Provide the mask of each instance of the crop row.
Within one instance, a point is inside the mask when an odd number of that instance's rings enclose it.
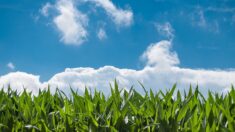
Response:
[[[204,131],[208,132],[213,131],[235,131],[235,91],[233,87],[231,89],[226,95],[214,94],[208,91],[208,97],[205,99],[198,89],[199,88],[191,89],[186,93],[181,93],[175,90],[177,85],[173,85],[172,89],[164,93],[160,90],[155,94],[152,90],[148,91],[145,90],[145,94],[140,94],[132,88],[128,91],[119,88],[116,82],[113,88],[111,87],[111,92],[110,96],[105,96],[102,92],[96,91],[91,94],[87,88],[82,96],[71,89],[71,96],[67,97],[63,92],[58,90],[53,94],[51,94],[49,87],[47,91],[39,91],[39,94],[35,96],[30,93],[25,91],[19,94],[17,91],[13,91],[9,86],[8,91],[0,90],[0,131],[41,131],[45,132],[54,131],[66,131],[70,132],[75,131],[100,131],[104,132],[115,131],[189,131],[195,132],[200,131]]]

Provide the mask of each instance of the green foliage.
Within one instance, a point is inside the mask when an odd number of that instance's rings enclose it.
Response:
[[[229,93],[224,96],[216,94],[208,93],[208,99],[204,98],[197,88],[193,91],[191,87],[188,94],[184,93],[184,98],[179,91],[175,91],[176,85],[169,91],[165,93],[161,91],[155,93],[151,90],[147,91],[141,83],[146,95],[142,95],[133,89],[132,87],[130,91],[120,90],[116,82],[115,83],[114,88],[111,88],[111,94],[109,97],[105,97],[103,93],[96,91],[92,94],[86,88],[84,95],[80,95],[71,89],[71,97],[66,97],[64,93],[58,90],[57,90],[55,94],[51,94],[50,90],[44,91],[39,91],[39,95],[35,96],[25,91],[19,94],[9,88],[7,92],[3,90],[0,91],[0,131],[31,131],[36,132],[41,131],[46,132],[69,131],[67,132],[78,131],[102,131],[106,132],[113,131],[161,131],[190,131],[194,132],[201,131],[209,132],[214,131],[235,131],[235,91],[233,87]]]

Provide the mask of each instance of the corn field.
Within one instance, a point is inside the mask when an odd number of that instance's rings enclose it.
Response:
[[[102,93],[98,91],[91,93],[86,89],[83,95],[81,95],[71,89],[71,96],[67,97],[62,91],[58,90],[52,95],[49,88],[45,91],[39,91],[39,95],[33,95],[25,90],[20,94],[9,87],[8,90],[0,90],[0,131],[12,132],[25,131],[36,132],[40,131],[45,132],[57,132],[90,131],[113,132],[118,131],[122,132],[135,131],[144,131],[149,132],[156,131],[163,132],[186,131],[190,131],[194,132],[201,131],[209,132],[220,131],[235,131],[235,91],[232,86],[231,90],[227,95],[214,94],[208,91],[208,97],[204,97],[196,87],[194,91],[192,88],[187,92],[182,93],[176,90],[176,85],[166,92],[159,91],[155,93],[151,90],[147,92],[143,86],[146,94],[141,94],[132,88],[128,91],[120,89],[115,81],[115,84],[111,90],[110,96],[106,96]]]

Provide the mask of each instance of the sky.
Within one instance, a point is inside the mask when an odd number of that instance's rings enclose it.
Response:
[[[231,0],[217,0],[213,1],[205,0],[198,0],[192,1],[184,0],[180,1],[176,0],[140,0],[136,1],[132,0],[42,0],[38,1],[26,0],[0,0],[0,85],[6,87],[9,83],[15,89],[23,89],[25,86],[29,91],[33,91],[37,92],[39,88],[44,88],[49,85],[52,87],[59,87],[67,92],[69,86],[84,92],[84,86],[95,87],[104,91],[109,87],[109,83],[116,78],[122,86],[127,89],[133,85],[138,89],[139,88],[138,81],[142,82],[145,86],[156,90],[169,88],[176,82],[180,89],[184,90],[188,88],[190,84],[199,85],[202,91],[211,90],[217,92],[223,92],[228,90],[231,85],[235,83],[235,61],[234,57],[235,47],[235,1]]]

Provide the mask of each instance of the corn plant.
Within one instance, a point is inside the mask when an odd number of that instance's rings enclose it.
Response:
[[[39,91],[39,94],[35,96],[25,90],[20,94],[9,87],[7,91],[1,90],[0,93],[0,131],[31,131],[36,132],[40,131],[45,132],[69,131],[67,132],[80,131],[100,131],[104,132],[117,131],[146,131],[150,132],[155,131],[165,132],[170,131],[190,131],[194,132],[201,131],[209,132],[214,131],[235,131],[235,91],[233,87],[229,93],[225,95],[213,94],[209,91],[207,99],[201,94],[197,87],[194,89],[190,88],[189,92],[183,96],[179,91],[176,91],[176,85],[173,86],[172,89],[164,93],[160,90],[155,94],[152,90],[148,91],[143,87],[145,91],[145,94],[141,94],[132,88],[128,91],[119,89],[118,85],[115,81],[114,87],[111,87],[111,92],[110,96],[105,96],[101,91],[95,91],[91,94],[87,88],[83,95],[78,94],[77,92],[71,89],[71,96],[67,97],[62,91],[58,90],[53,94],[51,94],[50,89],[43,91]]]

